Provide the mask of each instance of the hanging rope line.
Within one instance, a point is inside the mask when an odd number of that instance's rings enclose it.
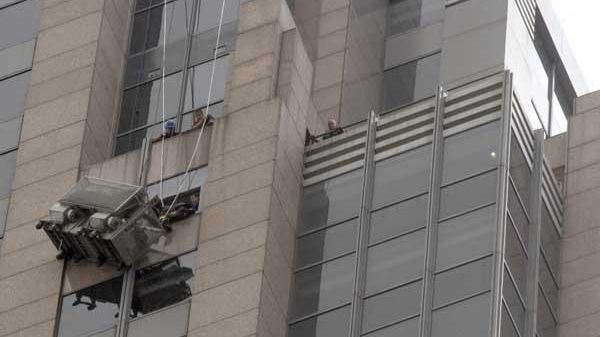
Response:
[[[164,147],[165,139],[164,135],[165,131],[165,88],[166,62],[166,55],[167,35],[171,27],[167,27],[167,0],[163,0],[163,25],[164,29],[162,51],[162,62],[161,91],[162,115],[161,138],[161,152],[160,175],[160,188],[159,193],[162,207],[164,207],[163,196],[164,158]]]
[[[214,82],[214,76],[216,68],[216,62],[218,55],[218,50],[220,43],[224,15],[225,3],[226,0],[222,0],[219,23],[217,37],[213,54],[211,74],[210,79],[206,107],[206,114],[203,113],[203,120],[199,134],[196,140],[195,146],[187,166],[181,182],[178,184],[178,188],[174,198],[173,199],[167,210],[164,214],[168,214],[174,206],[181,192],[181,190],[189,174],[190,169],[197,154],[203,133],[204,130],[207,123],[210,110],[210,105],[212,97],[212,90]]]

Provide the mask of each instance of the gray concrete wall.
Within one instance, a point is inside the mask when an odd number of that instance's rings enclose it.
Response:
[[[0,336],[52,336],[60,289],[62,262],[55,261],[56,250],[42,232],[33,229],[37,220],[47,214],[48,207],[67,191],[78,180],[80,164],[101,160],[110,156],[111,124],[116,110],[115,105],[118,88],[118,77],[123,65],[130,5],[130,0],[39,0],[42,7],[39,31],[17,158],[17,166],[8,214],[6,235],[0,257]]]
[[[566,189],[566,220],[564,224],[564,237],[561,246],[560,330],[560,337],[600,337],[600,221],[600,157],[600,91],[580,97],[576,102],[576,111],[570,121],[568,137],[568,153],[566,167],[567,174]]]

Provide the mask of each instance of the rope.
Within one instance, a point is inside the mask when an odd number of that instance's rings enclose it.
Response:
[[[171,211],[177,200],[180,194],[182,186],[185,184],[185,181],[189,174],[190,169],[197,154],[203,132],[207,123],[208,118],[210,109],[210,105],[212,96],[212,89],[214,81],[214,75],[216,66],[216,62],[218,54],[218,48],[220,45],[220,41],[224,15],[225,3],[226,0],[222,0],[219,24],[217,37],[213,55],[211,74],[210,79],[208,97],[207,95],[206,114],[203,120],[198,137],[197,138],[194,149],[187,166],[182,180],[178,186],[177,192],[165,214],[167,214]]]
[[[167,36],[169,29],[167,29],[167,0],[163,0],[163,25],[164,29],[162,55],[162,74],[161,83],[162,109],[161,152],[160,177],[160,188],[159,193],[162,207],[164,207],[163,196],[164,157],[164,147],[165,139],[164,135],[165,131],[165,86],[166,64],[166,54]]]

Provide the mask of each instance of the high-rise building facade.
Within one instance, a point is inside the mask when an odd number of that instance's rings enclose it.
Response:
[[[548,0],[0,0],[0,336],[113,337],[245,337],[249,336],[292,337],[514,337],[600,337],[600,268],[598,222],[600,93],[584,94],[586,89]],[[170,223],[172,229],[131,266],[118,266],[65,257],[36,224],[83,176],[140,186],[167,205],[183,205],[186,213]]]

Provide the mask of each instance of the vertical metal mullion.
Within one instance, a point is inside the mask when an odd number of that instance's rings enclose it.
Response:
[[[502,294],[504,265],[506,226],[506,217],[508,186],[509,181],[508,177],[509,173],[509,169],[508,164],[510,157],[511,123],[512,113],[512,76],[511,72],[507,70],[504,74],[503,101],[503,113],[500,136],[500,154],[498,166],[497,199],[496,230],[496,240],[494,250],[494,256],[492,280],[492,294],[490,316],[490,337],[500,337],[502,306]]]
[[[133,288],[135,281],[135,269],[136,271],[135,263],[126,270],[123,282],[122,290],[119,309],[119,319],[117,323],[117,330],[115,336],[118,337],[126,337],[128,328],[129,318],[129,313],[131,310],[131,304],[133,296]],[[146,186],[147,182],[147,176],[149,169],[152,145],[151,138],[145,137],[141,149],[141,154],[140,163],[138,169],[138,185]]]
[[[537,287],[539,280],[540,251],[541,241],[541,227],[542,187],[543,165],[544,134],[543,130],[535,130],[535,148],[531,182],[530,199],[529,205],[530,209],[531,219],[529,231],[528,248],[527,285],[527,303],[525,337],[534,337],[536,332],[537,318],[536,319],[538,294]]]
[[[193,0],[191,12],[190,25],[188,32],[186,48],[184,58],[184,62],[182,72],[182,76],[180,88],[180,92],[176,123],[176,131],[179,132],[181,131],[185,101],[187,90],[187,83],[189,76],[189,66],[191,55],[191,51],[195,27],[198,14],[200,8],[199,4],[201,0]]]
[[[360,336],[362,327],[362,317],[366,279],[366,266],[368,247],[370,224],[370,211],[373,192],[374,172],[374,156],[376,140],[377,126],[377,117],[372,110],[368,120],[368,125],[366,139],[362,193],[356,244],[355,269],[351,310],[349,336],[354,337]]]
[[[424,264],[424,275],[422,287],[421,314],[419,334],[420,337],[427,337],[431,335],[431,324],[433,301],[433,293],[434,275],[436,262],[438,231],[437,221],[439,214],[439,200],[441,184],[443,153],[443,131],[445,108],[445,103],[446,93],[441,85],[437,89],[432,148],[428,202],[427,225],[427,237]]]
[[[551,68],[551,72],[548,85],[548,122],[548,137],[552,137],[552,117],[554,113],[553,98],[555,89],[556,81],[556,64],[557,63],[553,62]]]

